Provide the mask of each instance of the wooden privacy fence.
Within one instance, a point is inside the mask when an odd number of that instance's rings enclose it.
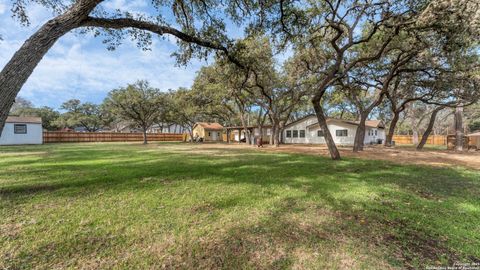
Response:
[[[43,132],[43,142],[46,143],[71,142],[114,142],[137,141],[143,141],[143,133],[126,133],[104,132]],[[147,141],[183,141],[184,134],[167,133],[147,133]]]
[[[447,136],[443,135],[432,135],[428,137],[426,144],[437,145],[447,145]],[[396,144],[413,144],[413,136],[409,135],[394,135],[393,138],[393,142],[394,140]],[[420,141],[421,140],[421,136],[419,136],[418,140]]]

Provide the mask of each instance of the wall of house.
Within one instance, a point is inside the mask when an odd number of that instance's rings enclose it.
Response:
[[[9,145],[32,144],[43,144],[43,129],[41,124],[27,123],[27,134],[14,134],[14,123],[6,123],[2,133],[0,137],[0,145]],[[25,124],[23,123],[17,123],[20,124]]]
[[[195,128],[194,128],[192,133],[193,133],[194,138],[197,137],[205,138],[205,131],[203,127],[199,125],[196,125]]]
[[[478,150],[479,148],[480,150],[480,136],[470,136],[469,139],[469,145],[474,146],[476,146]]]
[[[318,132],[320,129],[318,125],[314,125],[318,122],[315,116],[311,116],[293,125],[287,127],[283,132],[283,143],[306,144],[325,144],[325,140],[323,136],[319,137]],[[328,126],[334,140],[337,145],[353,145],[357,126],[339,121],[329,121]],[[385,133],[384,129],[371,128],[367,127],[366,134],[364,142],[365,144],[376,143],[379,138],[385,141]],[[300,139],[300,135],[294,139],[293,135],[293,130],[298,130],[299,134],[301,130],[305,130],[305,137]],[[337,136],[336,131],[339,130],[347,130],[347,136]],[[287,134],[288,129],[292,132],[292,136],[288,139]],[[374,130],[377,129],[377,136],[374,131],[369,134],[369,130]],[[306,127],[313,125],[313,126],[309,128]]]
[[[266,143],[270,141],[271,132],[271,128],[262,128],[262,142]],[[252,136],[252,142],[255,137],[260,135],[260,131],[259,128],[255,128],[253,133]]]
[[[223,141],[223,131],[219,130],[204,130],[204,141]]]
[[[370,144],[377,144],[379,139],[382,140],[382,143],[385,143],[386,134],[385,133],[385,129],[381,128],[375,128],[367,127],[365,135],[364,143],[365,145]],[[376,130],[376,134],[375,132]]]
[[[157,124],[156,124],[149,128],[150,129],[146,132],[151,133],[177,133],[179,134],[184,133],[188,133],[188,130],[185,130],[182,126],[175,124],[170,124],[172,125],[165,124],[163,127]]]
[[[271,133],[271,128],[267,128],[266,127],[262,128],[262,140],[264,143],[269,142]],[[230,133],[233,134],[233,140],[238,142],[240,139],[244,139],[245,137],[245,133],[243,129],[241,131],[241,135],[240,135],[238,130],[234,130]],[[254,128],[254,129],[251,135],[251,141],[253,142],[255,138],[256,137],[260,135],[260,133],[259,128]]]

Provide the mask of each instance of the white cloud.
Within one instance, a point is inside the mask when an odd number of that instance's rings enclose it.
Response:
[[[21,90],[20,95],[32,101],[38,106],[47,105],[57,107],[64,101],[71,98],[77,98],[87,101],[100,102],[111,89],[142,79],[149,80],[153,86],[164,90],[177,88],[181,86],[189,87],[192,83],[196,72],[203,63],[194,60],[188,67],[175,67],[175,60],[169,56],[176,48],[171,39],[161,40],[155,40],[152,47],[152,51],[142,51],[135,47],[135,43],[127,41],[115,51],[111,52],[107,50],[100,40],[87,35],[69,33],[57,42],[39,64]],[[0,44],[0,67],[2,68],[28,37],[46,21],[51,15],[48,11],[37,6],[30,13],[32,20],[32,27],[22,27],[10,18],[9,12],[0,13],[0,33],[4,39]],[[134,5],[138,8],[142,7],[141,1],[134,1],[112,0],[112,7],[126,5]]]
[[[4,14],[6,10],[6,3],[4,1],[0,1],[0,15]]]
[[[104,7],[111,10],[127,10],[131,12],[136,12],[140,11],[144,9],[149,5],[146,1],[140,0],[129,1],[123,0],[110,0],[112,1],[107,1],[104,3],[102,3],[103,7]]]

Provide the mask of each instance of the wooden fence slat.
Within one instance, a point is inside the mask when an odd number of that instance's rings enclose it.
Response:
[[[133,141],[143,141],[143,133],[126,133],[104,132],[99,133],[91,132],[70,132],[52,131],[43,132],[43,143],[70,142],[110,142]],[[170,133],[148,133],[146,138],[150,141],[183,141],[184,134]]]
[[[427,138],[427,140],[426,144],[437,145],[447,145],[447,136],[443,135],[432,135]],[[394,135],[393,138],[393,142],[394,140],[396,144],[413,144],[413,136],[409,135]],[[419,137],[420,141],[421,137]]]

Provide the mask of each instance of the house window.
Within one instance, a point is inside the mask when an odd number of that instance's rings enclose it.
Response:
[[[217,132],[217,136],[220,137],[220,132]]]
[[[378,132],[377,134],[377,130],[375,130],[375,136],[377,136]]]
[[[368,136],[371,136],[371,130],[368,130]]]
[[[208,136],[210,137],[211,136],[211,132],[208,132]]]
[[[297,138],[298,136],[298,130],[293,130],[293,138]]]
[[[336,136],[339,137],[344,137],[348,136],[348,130],[346,129],[342,129],[344,130],[336,130]]]
[[[302,138],[305,138],[305,130],[300,130],[299,134],[300,136],[298,137]]]
[[[291,130],[287,130],[286,132],[286,136],[287,138],[291,138],[292,137],[292,133]]]
[[[15,124],[14,127],[14,134],[27,134],[27,125],[25,124]]]
[[[324,135],[323,130],[318,130],[317,132],[317,136],[320,137],[324,137]]]

